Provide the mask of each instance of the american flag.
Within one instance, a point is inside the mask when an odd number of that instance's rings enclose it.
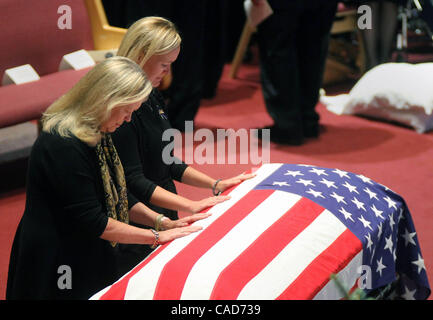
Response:
[[[329,275],[335,274],[347,289],[359,287],[368,292],[394,283],[397,296],[404,299],[426,299],[430,294],[430,289],[416,231],[409,211],[403,199],[390,189],[362,175],[335,169],[307,165],[285,164],[264,164],[255,172],[256,176],[227,191],[232,198],[209,209],[211,216],[195,223],[203,226],[203,230],[160,246],[138,265],[115,283],[94,295],[91,299],[122,299],[203,300],[222,299],[226,300],[321,299],[341,299],[344,295]]]

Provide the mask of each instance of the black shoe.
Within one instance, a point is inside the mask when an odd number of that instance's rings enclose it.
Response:
[[[257,135],[258,139],[262,139],[263,129],[270,129],[270,140],[278,144],[290,145],[294,146],[298,146],[303,144],[303,136],[301,132],[291,132],[291,130],[286,130],[279,128],[274,125],[275,126],[269,126],[258,130]]]

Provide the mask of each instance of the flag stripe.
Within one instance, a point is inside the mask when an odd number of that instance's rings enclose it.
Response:
[[[97,299],[110,300],[118,300],[125,299],[125,296],[129,282],[138,272],[142,272],[143,268],[149,263],[151,262],[154,257],[160,253],[164,249],[171,243],[167,243],[166,245],[158,247],[155,251],[150,254],[147,258],[140,263],[129,272],[111,286],[107,288],[102,292],[99,293],[100,297]],[[201,212],[207,212],[213,208],[209,207]],[[96,294],[93,298],[97,298]]]
[[[239,294],[238,299],[242,300],[271,299],[276,299],[302,272],[317,256],[337,239],[346,229],[343,223],[327,210],[324,210],[317,218],[285,247],[262,271],[247,284]],[[276,274],[285,275],[284,277],[275,277]]]
[[[342,299],[346,293],[337,283],[349,288],[356,289],[359,283],[373,289],[387,284],[395,279],[395,273],[399,273],[405,291],[404,298],[425,299],[430,293],[430,287],[425,276],[424,265],[418,243],[411,234],[416,234],[409,212],[402,198],[387,188],[359,174],[308,165],[284,164],[266,164],[257,169],[256,177],[224,191],[230,194],[231,199],[206,210],[213,214],[208,218],[193,223],[203,227],[201,231],[165,244],[112,286],[102,290],[91,298],[130,299],[281,299]],[[408,246],[396,246],[401,230],[405,230],[404,240],[412,243]],[[308,209],[308,201],[302,198],[310,199],[318,211]],[[332,274],[337,274],[338,282],[328,278]],[[359,276],[366,271],[366,276]]]
[[[166,244],[157,249],[142,262],[102,294],[101,299],[152,299],[159,275],[165,263],[169,261],[174,256],[192,241],[199,233],[195,233]],[[265,177],[272,173],[276,169],[282,164],[272,164],[271,166],[259,167],[256,173],[257,177],[247,180],[230,192],[231,199],[222,203],[217,204],[211,208],[206,210],[211,212],[212,216],[206,219],[195,222],[194,224],[201,225],[204,229],[217,218],[246,194]],[[148,273],[156,276],[149,277]]]
[[[359,277],[359,273],[358,268],[363,264],[362,260],[363,256],[363,251],[361,251],[337,274],[338,279],[346,286],[355,286]],[[344,296],[340,289],[336,285],[335,281],[329,281],[316,295],[313,299],[316,300],[339,300]]]
[[[286,299],[301,300],[311,299],[329,282],[331,273],[337,274],[362,250],[362,244],[358,238],[349,230],[347,229],[305,269],[302,272],[290,286],[277,298],[282,300]]]
[[[216,243],[238,223],[250,213],[258,205],[274,192],[273,190],[266,190],[267,192],[252,190],[247,195],[242,198],[209,226],[198,235],[194,241],[193,241],[165,265],[161,273],[155,292],[154,299],[180,299],[183,287],[189,273],[195,262],[211,247]],[[176,277],[172,277],[175,273]]]
[[[125,299],[125,294],[127,286],[131,278],[136,274],[156,256],[160,251],[164,249],[164,247],[160,247],[153,252],[144,260],[128,273],[126,274],[111,286],[109,288],[99,299],[106,300],[121,300]]]
[[[182,293],[181,299],[209,299],[218,277],[223,270],[258,238],[268,228],[285,214],[288,208],[292,206],[302,198],[298,195],[276,191],[262,202],[241,221],[235,226],[211,248],[204,254],[200,258],[194,265],[189,274]]]
[[[247,282],[255,276],[296,236],[316,218],[324,209],[320,206],[310,200],[302,197],[293,207],[287,210],[285,214],[262,234],[256,241],[241,254],[228,266],[223,270],[215,284],[211,297],[211,299],[236,299],[238,295]],[[283,208],[290,203],[284,199],[286,203]],[[250,262],[255,260],[255,264]]]

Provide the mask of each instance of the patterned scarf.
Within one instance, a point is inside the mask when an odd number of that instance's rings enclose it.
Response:
[[[124,223],[129,223],[128,207],[127,192],[125,178],[123,168],[113,143],[110,135],[105,134],[96,146],[96,151],[98,158],[103,184],[106,205],[109,217]],[[116,246],[117,242],[111,242],[112,246]]]

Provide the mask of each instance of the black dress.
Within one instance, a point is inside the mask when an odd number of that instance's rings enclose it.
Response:
[[[30,157],[27,183],[25,211],[17,229],[12,248],[10,261],[6,294],[6,299],[85,299],[117,280],[126,270],[119,268],[118,262],[119,254],[119,246],[112,247],[111,243],[100,238],[108,222],[104,198],[103,186],[95,150],[76,138],[63,138],[55,134],[42,132],[34,144]],[[137,201],[128,195],[129,207],[133,206]],[[71,287],[67,286],[68,282],[65,278],[69,274]],[[127,270],[133,266],[125,266]]]
[[[165,106],[163,97],[157,89],[153,89],[147,101],[143,103],[139,109],[133,113],[131,122],[125,123],[112,134],[112,138],[124,168],[128,190],[140,201],[144,203],[157,212],[161,213],[173,219],[178,219],[178,215],[176,211],[163,208],[150,204],[149,201],[156,187],[159,186],[173,193],[177,193],[175,185],[173,180],[180,181],[187,165],[178,159],[179,163],[166,164],[162,155],[165,148],[169,151],[170,141],[162,141],[164,131],[172,128],[164,110]]]

